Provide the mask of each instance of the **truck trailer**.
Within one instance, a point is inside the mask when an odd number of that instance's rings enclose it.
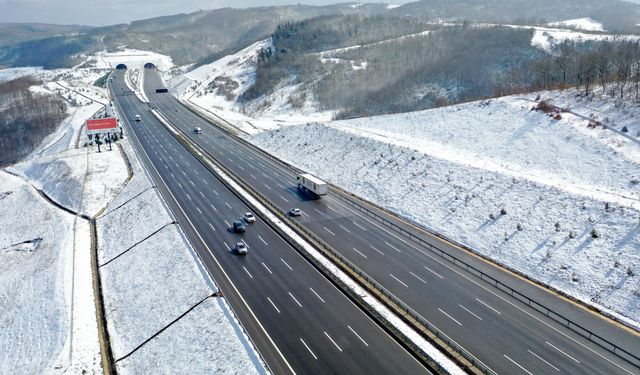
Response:
[[[316,199],[328,193],[328,184],[321,180],[310,174],[299,174],[297,177],[297,187],[299,190]]]

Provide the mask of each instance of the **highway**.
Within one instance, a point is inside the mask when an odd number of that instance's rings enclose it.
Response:
[[[170,93],[155,94],[155,89],[165,87],[155,69],[145,69],[145,91],[151,102],[172,124],[180,129],[194,142],[202,147],[282,210],[298,206],[304,213],[299,222],[335,249],[480,360],[498,374],[640,374],[640,369],[480,279],[432,253],[424,247],[408,240],[362,214],[331,194],[319,200],[310,200],[295,189],[295,175],[291,170],[260,153],[231,136],[223,129],[206,121],[186,108]],[[583,324],[637,355],[640,350],[640,340],[637,335],[546,291],[526,285],[538,299],[544,299]],[[194,127],[201,127],[204,134],[193,134]],[[451,246],[440,242],[437,246]]]
[[[244,203],[193,156],[161,125],[153,114],[124,86],[123,71],[117,71],[109,85],[115,105],[137,151],[197,252],[273,373],[330,374],[353,374],[392,373],[414,374],[431,373],[390,336],[258,217],[256,222],[248,225],[247,232],[241,235],[230,231],[231,222],[250,210]],[[244,256],[236,255],[229,251],[238,240],[244,242],[250,251]],[[134,121],[135,115],[140,115],[141,122]]]

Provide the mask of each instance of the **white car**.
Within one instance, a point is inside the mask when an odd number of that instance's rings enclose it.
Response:
[[[244,220],[248,223],[254,223],[256,220],[255,216],[250,212],[248,212],[244,214]]]
[[[200,127],[196,127],[195,129],[194,127],[194,133],[197,134],[202,134],[202,129]]]
[[[292,216],[301,216],[301,210],[298,208],[293,208],[289,210],[289,215]]]
[[[240,255],[246,255],[248,252],[246,245],[242,242],[237,242],[233,250],[234,250],[234,252]]]

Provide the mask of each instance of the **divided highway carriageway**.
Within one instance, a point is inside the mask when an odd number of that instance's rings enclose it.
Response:
[[[116,107],[138,153],[164,197],[207,269],[213,277],[270,369],[273,373],[326,374],[372,374],[376,373],[427,374],[431,372],[330,282],[258,216],[242,236],[229,230],[233,222],[251,210],[172,136],[148,109],[148,105],[140,102],[124,83],[124,71],[117,71],[109,85]],[[249,250],[247,256],[235,255],[229,250],[239,241],[244,242]],[[135,115],[140,115],[140,121],[135,121]]]

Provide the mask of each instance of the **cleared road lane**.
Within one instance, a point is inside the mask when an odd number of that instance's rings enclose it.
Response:
[[[155,71],[151,69],[145,72],[147,93],[151,101],[172,123],[265,196],[284,212],[294,206],[302,209],[303,213],[297,220],[406,303],[498,373],[518,373],[522,367],[539,370],[545,364],[540,358],[565,372],[591,374],[638,374],[637,368],[526,305],[430,252],[425,248],[402,237],[363,215],[340,200],[330,195],[320,200],[312,200],[297,191],[293,172],[233,138],[223,130],[207,122],[184,107],[171,94],[154,94],[154,88],[164,86]],[[602,330],[608,337],[626,345],[627,350],[638,351],[638,336],[591,315],[583,311],[584,322],[593,323],[593,328]],[[192,129],[197,126],[203,128],[203,134],[192,134]],[[559,298],[549,293],[541,296],[550,300]],[[556,305],[566,302],[553,300]]]
[[[241,320],[251,335],[268,335],[287,362],[272,367],[278,374],[289,365],[296,373],[428,373],[427,369],[378,326],[260,219],[249,225],[246,234],[239,235],[230,231],[229,222],[250,211],[241,200],[204,167],[165,130],[148,110],[147,105],[141,104],[135,96],[126,94],[121,71],[112,84],[117,107],[133,136],[141,145],[140,153],[148,157],[148,169],[157,173],[157,184],[165,187],[168,194],[167,201],[176,203],[172,207],[182,226],[194,229],[185,231],[190,237],[192,243],[204,245],[196,247],[205,266],[215,275],[222,268],[232,287],[226,287],[218,280],[224,295],[239,294],[246,302],[246,307],[241,304],[232,305],[235,311],[250,309],[252,314],[240,314]],[[275,351],[265,347],[269,340],[255,340],[261,353],[275,353],[264,357],[268,362],[276,356]],[[240,241],[247,245],[249,252],[246,256],[235,255],[230,250]],[[256,322],[246,321],[252,315],[265,328],[263,333],[256,327]],[[140,122],[130,121],[137,113],[141,118]]]

